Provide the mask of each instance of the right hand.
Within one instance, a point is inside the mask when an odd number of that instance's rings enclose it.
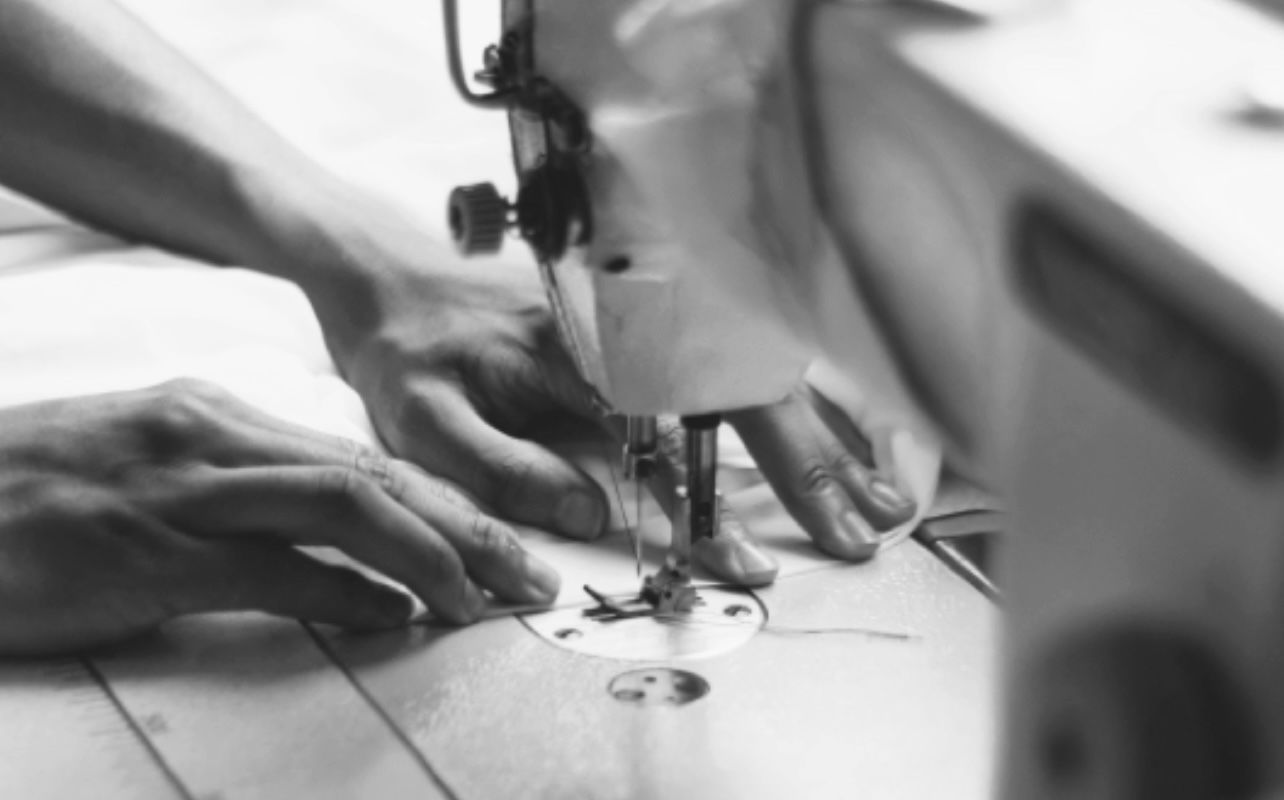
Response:
[[[501,517],[579,540],[593,540],[604,533],[610,515],[606,493],[581,468],[528,438],[553,420],[598,420],[590,390],[561,342],[545,292],[534,269],[466,263],[441,243],[383,213],[345,247],[350,263],[298,273],[311,275],[305,285],[340,373],[361,395],[376,430],[390,450],[436,474],[453,480]],[[349,227],[370,219],[367,212],[349,212]],[[362,209],[358,201],[345,208]]]
[[[298,545],[330,546],[410,588],[438,618],[458,625],[476,620],[486,604],[481,587],[510,602],[540,604],[554,600],[560,582],[554,571],[522,550],[512,529],[481,511],[460,489],[407,463],[381,456],[352,442],[280,421],[207,384],[183,379],[150,389],[39,403],[0,410],[0,653],[30,655],[72,651],[136,635],[176,616],[209,611],[250,609],[355,628],[386,628],[406,622],[414,607],[407,594],[346,568],[326,565],[296,549]]]
[[[868,435],[835,403],[805,381],[791,395],[776,404],[734,412],[727,416],[783,505],[823,553],[837,559],[856,562],[874,558],[886,535],[914,517],[918,506],[904,483],[889,465],[877,463]]]

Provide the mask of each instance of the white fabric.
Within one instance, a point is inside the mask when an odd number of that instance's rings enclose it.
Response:
[[[0,404],[144,386],[182,375],[210,378],[276,415],[369,442],[372,433],[358,397],[335,375],[315,319],[301,293],[288,283],[246,271],[214,268],[152,249],[131,247],[83,229],[26,200],[0,190]],[[402,0],[310,0],[306,2],[230,0],[126,0],[125,4],[160,31],[280,131],[329,168],[407,211],[423,226],[444,236],[444,197],[455,183],[508,177],[508,141],[503,115],[473,111],[456,99],[445,78],[437,4]],[[478,34],[485,20],[466,18]]]

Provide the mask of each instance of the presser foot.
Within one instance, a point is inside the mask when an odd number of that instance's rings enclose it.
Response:
[[[656,614],[688,613],[702,602],[695,587],[691,585],[689,572],[679,571],[667,566],[654,575],[646,576],[639,596],[654,608]]]
[[[668,617],[679,614],[688,614],[705,603],[690,581],[689,573],[666,566],[654,575],[647,576],[638,595],[627,600],[612,598],[585,585],[583,590],[599,604],[583,612],[584,616],[600,622],[607,622],[645,617]]]
[[[598,605],[583,611],[583,616],[599,622],[609,622],[653,616],[657,613],[655,607],[644,600],[641,594],[626,600],[615,599],[595,590],[586,584],[583,588],[586,593],[596,601]]]

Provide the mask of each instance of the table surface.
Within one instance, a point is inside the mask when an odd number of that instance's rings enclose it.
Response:
[[[706,659],[647,662],[690,670],[709,682],[709,694],[685,706],[637,706],[619,702],[606,690],[612,678],[642,663],[576,654],[540,638],[515,617],[503,617],[451,632],[422,626],[380,634],[354,635],[256,615],[223,615],[177,621],[158,635],[90,658],[0,665],[0,796],[125,798],[560,797],[796,797],[981,798],[990,796],[995,735],[994,694],[997,609],[912,541],[865,565],[839,566],[787,577],[760,593],[770,624],[740,648]],[[905,634],[906,638],[865,635],[859,629]],[[801,635],[796,629],[857,629]]]

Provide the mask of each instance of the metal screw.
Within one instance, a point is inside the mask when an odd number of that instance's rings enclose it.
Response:
[[[725,608],[723,613],[730,617],[736,618],[745,617],[751,615],[752,611],[747,605],[735,604]]]
[[[613,274],[618,274],[627,271],[631,266],[631,259],[625,255],[618,255],[607,260],[603,265],[603,269],[608,273]]]
[[[556,631],[554,635],[558,638],[563,640],[579,638],[584,634],[579,629],[573,628],[564,628]]]

